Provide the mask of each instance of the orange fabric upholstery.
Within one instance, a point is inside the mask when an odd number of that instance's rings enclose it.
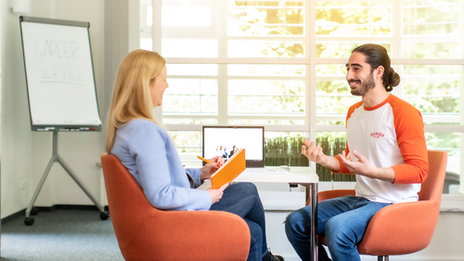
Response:
[[[318,201],[322,201],[328,199],[340,197],[350,195],[355,196],[355,190],[351,189],[342,189],[338,190],[332,190],[322,191],[318,193]],[[309,203],[311,202],[307,202],[307,206]]]
[[[380,256],[399,255],[413,253],[421,250],[427,247],[431,240],[439,217],[441,198],[446,171],[447,159],[447,153],[443,151],[436,151],[428,150],[429,170],[427,178],[422,184],[418,202],[399,203],[388,206],[382,209],[375,214],[368,226],[362,241],[357,245],[359,254],[366,254]],[[345,195],[354,195],[354,190],[332,190],[318,193],[318,200],[320,201]],[[321,242],[325,244],[325,238],[320,238]]]
[[[220,211],[162,211],[153,207],[146,198],[142,189],[125,167],[115,155],[101,154],[101,160],[108,199],[109,210],[112,222],[121,252],[126,260],[195,260],[202,261],[209,260],[213,261],[226,260],[247,260],[250,244],[250,233],[246,222],[240,217],[234,214]]]

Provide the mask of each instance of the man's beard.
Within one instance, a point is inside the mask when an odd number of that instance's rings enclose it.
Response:
[[[361,82],[361,84],[359,88],[355,89],[351,89],[351,94],[357,96],[362,96],[366,94],[369,90],[374,88],[375,86],[375,84],[373,76],[373,72],[372,71],[365,81]],[[356,81],[354,80],[351,80],[348,82],[352,81]]]

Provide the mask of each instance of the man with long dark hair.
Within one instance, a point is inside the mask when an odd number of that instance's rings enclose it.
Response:
[[[332,260],[360,260],[356,246],[362,239],[370,220],[377,211],[384,207],[394,203],[417,201],[422,182],[426,179],[428,168],[427,150],[424,133],[424,125],[420,112],[410,104],[391,94],[392,89],[399,84],[400,78],[390,65],[390,59],[385,48],[374,44],[365,44],[354,49],[346,66],[347,71],[346,78],[353,95],[361,96],[363,100],[349,107],[346,119],[347,137],[346,149],[341,154],[334,157],[324,155],[321,146],[305,140],[302,152],[309,160],[329,168],[335,173],[347,173],[356,175],[356,196],[347,196],[323,201],[318,204],[318,224],[316,234],[325,235]],[[310,253],[309,242],[310,228],[310,208],[307,206],[290,214],[287,218],[285,228],[289,240],[300,257],[304,260],[309,260]],[[330,260],[324,248],[319,246],[319,260]]]

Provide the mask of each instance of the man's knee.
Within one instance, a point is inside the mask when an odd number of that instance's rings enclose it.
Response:
[[[285,221],[285,228],[287,235],[295,233],[295,232],[301,234],[305,233],[305,229],[306,225],[304,224],[308,224],[310,221],[310,216],[305,210],[301,209],[296,211],[295,211],[288,215]]]
[[[335,218],[331,218],[326,224],[325,228],[326,234],[325,233],[329,247],[334,244],[340,245],[351,245],[356,244],[357,240],[357,235],[354,230],[354,228],[346,224],[346,222],[341,222]]]

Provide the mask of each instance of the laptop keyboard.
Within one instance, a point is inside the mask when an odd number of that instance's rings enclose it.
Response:
[[[264,168],[246,168],[244,172],[241,174],[287,174],[291,173],[287,170],[279,167],[268,167]]]

